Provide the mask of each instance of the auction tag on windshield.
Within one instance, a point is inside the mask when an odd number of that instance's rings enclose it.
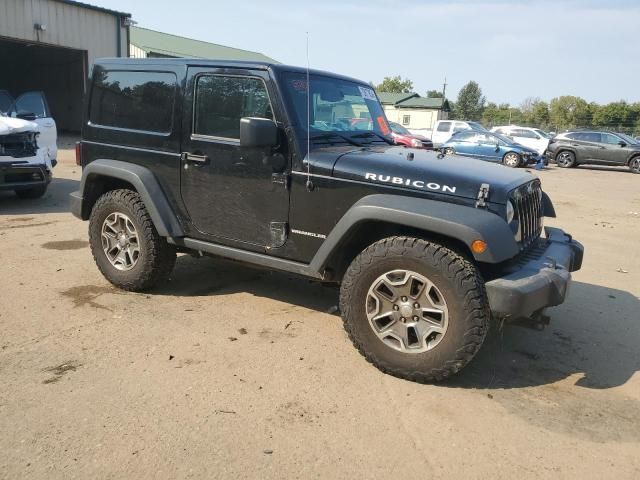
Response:
[[[359,89],[362,97],[366,100],[378,101],[377,100],[377,98],[373,89],[365,87],[359,86]]]

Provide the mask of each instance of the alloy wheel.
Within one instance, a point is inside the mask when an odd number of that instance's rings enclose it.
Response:
[[[640,173],[640,156],[638,156],[631,160],[630,165],[631,170],[635,173]]]
[[[504,162],[505,164],[506,165],[510,167],[517,167],[519,163],[519,159],[518,155],[513,153],[510,153],[505,156]]]
[[[556,163],[560,166],[562,167],[566,167],[570,165],[572,161],[572,155],[568,152],[562,152],[557,156],[556,161]]]
[[[118,270],[123,271],[131,270],[138,262],[140,254],[140,246],[137,231],[131,219],[125,214],[118,212],[114,212],[107,216],[102,225],[101,234],[102,246],[105,254],[112,266]]]
[[[443,339],[447,330],[449,315],[447,304],[441,292],[427,277],[409,270],[393,270],[382,275],[375,280],[369,289],[366,299],[366,310],[369,323],[377,337],[389,347],[404,353],[421,353],[435,348]]]

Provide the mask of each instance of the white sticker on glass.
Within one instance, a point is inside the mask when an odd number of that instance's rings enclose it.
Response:
[[[359,86],[359,89],[362,97],[366,100],[370,100],[377,101],[377,98],[373,89],[365,87]]]

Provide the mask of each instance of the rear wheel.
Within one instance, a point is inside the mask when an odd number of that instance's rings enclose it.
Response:
[[[453,148],[449,147],[447,147],[446,149],[445,147],[444,153],[448,155],[452,155],[455,154],[455,150]]]
[[[520,166],[521,162],[521,159],[519,154],[512,152],[508,152],[503,158],[503,164],[507,166],[512,168],[516,168]]]
[[[575,154],[570,151],[562,151],[557,154],[556,159],[556,163],[559,167],[566,168],[570,168],[575,166]]]
[[[107,280],[117,287],[131,291],[144,291],[167,279],[173,269],[176,259],[176,250],[159,235],[139,194],[130,190],[114,190],[106,193],[97,200],[92,210],[89,225],[89,237],[92,253],[98,267]]]
[[[40,186],[29,189],[21,190],[16,190],[15,192],[18,197],[22,199],[34,199],[42,197],[46,193],[47,187],[45,184],[44,186]]]
[[[637,157],[632,158],[629,164],[629,167],[633,173],[640,174],[640,156],[635,156]]]
[[[484,284],[476,268],[469,260],[441,245],[410,237],[389,237],[373,244],[356,257],[346,272],[341,286],[340,305],[345,328],[354,344],[367,360],[384,372],[409,380],[427,382],[442,380],[456,373],[472,359],[483,343],[488,327],[490,315]]]

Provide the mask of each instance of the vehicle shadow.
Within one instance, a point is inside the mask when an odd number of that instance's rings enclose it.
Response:
[[[563,305],[550,310],[551,323],[542,333],[510,324],[500,328],[494,324],[482,349],[470,364],[457,375],[440,385],[457,388],[490,389],[513,389],[551,384],[577,374],[576,385],[592,389],[607,389],[625,384],[640,368],[640,356],[637,349],[640,344],[640,300],[628,292],[580,282],[574,282],[567,301]],[[238,263],[208,258],[197,259],[186,255],[179,258],[170,282],[157,290],[153,294],[184,296],[211,296],[247,293],[337,316],[338,290],[282,273],[256,269]]]
[[[581,170],[605,171],[622,173],[635,174],[626,166],[614,166],[596,165],[580,164],[575,167],[576,169]]]
[[[0,192],[0,215],[18,215],[69,212],[69,194],[79,189],[80,181],[71,179],[54,177],[43,197],[36,199],[21,199],[17,197],[13,191],[8,191]]]

